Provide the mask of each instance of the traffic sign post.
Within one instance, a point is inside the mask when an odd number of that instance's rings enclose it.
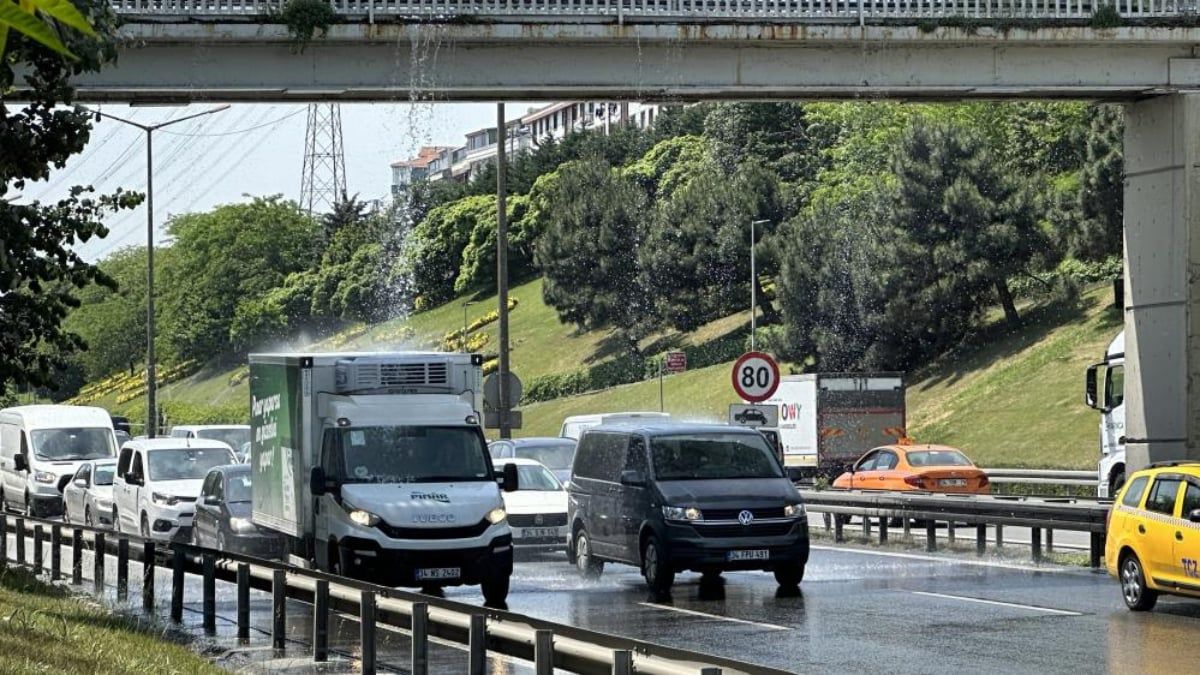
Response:
[[[751,403],[759,403],[771,397],[777,389],[781,379],[778,365],[770,355],[756,351],[751,351],[742,355],[734,364],[731,377],[734,390],[744,400]]]
[[[663,378],[664,372],[673,374],[684,372],[687,366],[687,356],[685,352],[679,351],[668,352],[663,359],[659,359],[658,366],[658,372],[660,400],[660,412],[663,412],[665,407]]]
[[[753,427],[764,427],[773,428],[778,427],[778,406],[774,405],[736,404],[729,404],[729,424]]]

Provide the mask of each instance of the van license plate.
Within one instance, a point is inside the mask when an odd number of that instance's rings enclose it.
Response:
[[[760,560],[769,560],[769,550],[763,549],[757,550],[751,550],[731,551],[727,552],[727,561],[733,561]]]
[[[519,528],[518,539],[545,538],[551,538],[559,536],[557,528],[550,527],[548,528],[545,527],[541,528]]]
[[[416,570],[416,580],[432,580],[455,579],[461,577],[461,568],[420,568]]]
[[[955,479],[939,479],[939,485],[943,487],[964,487],[966,484],[966,480],[961,478]]]

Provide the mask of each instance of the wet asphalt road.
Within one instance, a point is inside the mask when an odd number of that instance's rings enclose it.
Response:
[[[901,673],[964,672],[1195,672],[1193,645],[1200,634],[1200,602],[1164,598],[1154,613],[1136,615],[1124,609],[1116,583],[1105,575],[1075,568],[1037,567],[1006,562],[815,546],[800,595],[781,598],[770,574],[731,573],[719,585],[700,585],[699,575],[681,574],[670,598],[651,598],[634,569],[610,565],[598,581],[583,581],[560,555],[518,562],[509,599],[509,610],[545,619],[711,653],[800,672],[878,672]],[[307,658],[310,606],[289,602],[289,648],[281,655],[269,650],[270,604],[267,594],[253,593],[253,639],[241,646],[234,640],[235,596],[232,586],[218,584],[218,635],[214,638],[201,638],[200,580],[189,578],[184,628],[210,644],[224,666],[241,670],[302,672],[313,669]],[[352,672],[359,628],[352,619],[336,619],[332,644],[340,656],[323,671]],[[409,647],[407,636],[396,631],[379,637],[380,670],[405,673]],[[455,645],[433,644],[430,653],[433,672],[460,673],[466,668],[466,653]],[[492,660],[490,672],[532,672],[530,664],[501,657]],[[476,588],[449,588],[445,597],[482,605]],[[159,571],[159,610],[165,616],[169,597],[169,571]],[[115,560],[108,564],[109,599],[114,601]],[[129,603],[141,606],[134,587]],[[91,574],[90,554],[85,561],[85,577]]]

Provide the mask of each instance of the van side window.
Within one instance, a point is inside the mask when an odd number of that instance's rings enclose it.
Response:
[[[216,477],[216,474],[210,473],[205,479],[201,489],[201,497],[214,494],[214,485]]]
[[[625,463],[628,444],[628,435],[622,434],[588,432],[580,443],[575,470],[575,474],[580,477],[613,482],[617,481]]]
[[[125,477],[129,470],[133,453],[134,451],[130,448],[124,448],[121,452],[118,464],[116,475],[121,477]]]
[[[142,453],[134,453],[132,463],[130,470],[130,474],[139,479],[144,479],[144,474],[142,457]]]
[[[646,456],[646,447],[644,438],[638,435],[633,435],[630,440],[628,446],[627,454],[623,470],[631,470],[635,471],[644,478],[648,478],[648,468]]]
[[[342,457],[342,453],[339,451],[338,436],[337,430],[331,428],[325,430],[322,442],[321,456],[322,460],[321,465],[327,476],[332,479],[339,479],[344,477],[342,468],[343,464]]]
[[[1141,501],[1148,479],[1146,476],[1139,476],[1131,481],[1122,498],[1122,504],[1129,507],[1136,508],[1140,507]]]

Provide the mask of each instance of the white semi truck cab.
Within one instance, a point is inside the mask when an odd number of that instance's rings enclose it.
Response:
[[[486,601],[493,606],[504,602],[512,569],[512,539],[500,490],[517,488],[515,471],[497,476],[480,425],[482,360],[477,354],[405,353],[251,354],[253,521],[287,535],[291,554],[327,571],[386,585],[421,587],[480,584]]]
[[[1099,429],[1100,443],[1100,459],[1098,465],[1098,497],[1111,499],[1123,485],[1126,477],[1125,444],[1124,359],[1124,330],[1110,344],[1102,362],[1088,366],[1085,382],[1085,401],[1088,406],[1098,410],[1101,414]]]

